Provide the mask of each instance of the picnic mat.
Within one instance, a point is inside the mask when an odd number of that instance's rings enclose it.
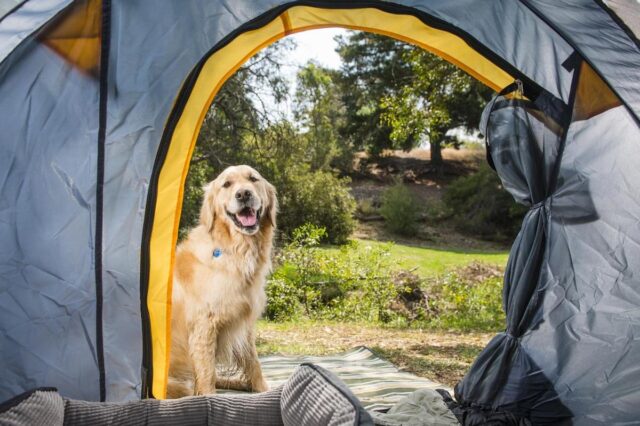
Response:
[[[304,362],[308,362],[319,365],[331,371],[347,384],[350,389],[360,400],[367,410],[378,410],[391,407],[399,400],[405,396],[419,389],[444,389],[452,393],[451,389],[441,384],[401,371],[391,363],[375,355],[372,351],[365,347],[358,347],[346,353],[327,356],[283,356],[277,355],[265,356],[260,358],[264,376],[271,388],[280,385],[286,381],[298,365]]]

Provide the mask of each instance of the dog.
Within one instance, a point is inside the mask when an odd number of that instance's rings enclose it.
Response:
[[[176,249],[173,279],[172,312],[172,332],[167,396],[171,398],[215,393],[216,386],[221,387],[262,392],[268,390],[258,358],[255,343],[255,323],[265,308],[266,303],[265,284],[267,275],[271,269],[271,255],[278,207],[275,188],[250,166],[241,165],[227,168],[204,188],[205,192],[198,226],[190,231],[187,237]],[[240,374],[240,378],[223,381],[217,376],[216,367],[233,365]]]

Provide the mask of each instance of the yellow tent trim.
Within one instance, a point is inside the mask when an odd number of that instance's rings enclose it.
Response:
[[[205,115],[213,99],[222,85],[240,66],[261,49],[289,34],[317,28],[340,27],[382,34],[417,45],[450,61],[493,89],[498,90],[514,81],[513,77],[473,49],[461,38],[449,32],[428,26],[414,16],[388,13],[372,8],[344,9],[327,9],[304,6],[294,6],[263,27],[243,33],[211,56],[204,64],[180,116],[171,139],[167,154],[159,175],[155,212],[151,234],[149,258],[150,264],[147,304],[150,318],[153,362],[153,374],[152,393],[156,398],[165,398],[169,364],[172,274],[183,195],[183,189],[192,153]]]

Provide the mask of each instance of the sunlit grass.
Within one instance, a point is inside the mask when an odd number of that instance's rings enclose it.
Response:
[[[482,262],[503,267],[507,264],[508,251],[483,251],[470,249],[418,247],[394,243],[388,246],[389,251],[393,261],[397,262],[400,267],[411,270],[415,268],[416,273],[425,277],[431,277],[443,274],[447,271],[458,267],[465,266],[475,261]],[[377,247],[388,244],[386,243],[370,240],[355,240],[360,244],[360,249],[364,249],[366,246]],[[333,247],[324,247],[323,249],[329,251],[337,251],[340,249]]]

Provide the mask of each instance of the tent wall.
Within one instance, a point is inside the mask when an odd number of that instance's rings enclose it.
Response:
[[[31,0],[27,2],[22,1],[12,5],[11,9],[5,11],[6,13],[13,12],[0,18],[0,64],[4,61],[9,54],[19,55],[19,51],[16,52],[16,48],[31,36],[35,31],[43,26],[67,6],[72,3],[72,0]],[[27,49],[29,44],[25,42]]]
[[[48,383],[54,384],[71,397],[99,399],[99,377],[96,354],[96,298],[93,261],[95,212],[96,150],[98,119],[98,84],[96,79],[79,71],[39,41],[35,40],[22,47],[21,57],[12,57],[10,70],[3,62],[0,72],[0,215],[0,369],[0,399],[4,400],[25,390]]]
[[[540,288],[546,294],[538,314],[538,323],[521,339],[522,347],[553,383],[561,400],[576,415],[575,424],[632,424],[637,421],[639,413],[640,391],[637,385],[640,371],[637,362],[640,357],[640,284],[638,280],[640,269],[640,228],[638,220],[640,197],[637,186],[640,181],[640,170],[637,165],[640,131],[634,119],[623,106],[609,110],[590,119],[576,122],[571,126],[560,171],[560,188],[551,201],[548,252],[542,268],[543,276]]]
[[[636,356],[637,277],[638,199],[632,192],[640,178],[631,168],[638,136],[637,117],[638,88],[631,69],[640,59],[640,53],[622,39],[623,32],[585,0],[575,3],[583,17],[604,18],[600,28],[620,44],[620,51],[607,55],[604,44],[594,40],[551,3],[538,1],[481,2],[476,0],[382,1],[274,1],[213,2],[205,0],[143,1],[103,0],[110,21],[104,33],[110,49],[101,70],[82,67],[36,37],[47,18],[57,16],[69,1],[31,0],[0,22],[0,237],[0,368],[12,374],[0,384],[0,400],[26,389],[46,385],[57,386],[65,397],[100,399],[100,370],[103,363],[107,401],[151,396],[164,397],[168,357],[172,258],[187,167],[202,117],[219,87],[234,70],[260,48],[293,31],[334,25],[370,30],[412,41],[439,54],[496,89],[518,78],[524,81],[527,95],[545,97],[561,111],[569,103],[574,72],[564,65],[578,47],[630,109],[612,104],[571,124],[561,171],[562,184],[553,201],[571,211],[582,202],[570,186],[587,183],[598,217],[575,222],[551,211],[543,275],[544,298],[532,328],[524,331],[519,344],[554,389],[548,389],[583,420],[596,420],[596,408],[611,402],[605,416],[623,418],[634,411],[630,379],[638,377],[629,360]],[[604,347],[614,349],[616,360],[590,368]],[[98,148],[104,131],[104,160],[98,161]],[[96,231],[102,239],[102,249],[96,253]],[[578,351],[563,342],[579,339]],[[608,326],[618,334],[601,337]],[[564,27],[564,38],[551,27]],[[634,302],[621,310],[622,299]],[[496,408],[511,402],[495,400]],[[601,392],[592,395],[593,382]],[[102,197],[95,196],[102,181]]]

